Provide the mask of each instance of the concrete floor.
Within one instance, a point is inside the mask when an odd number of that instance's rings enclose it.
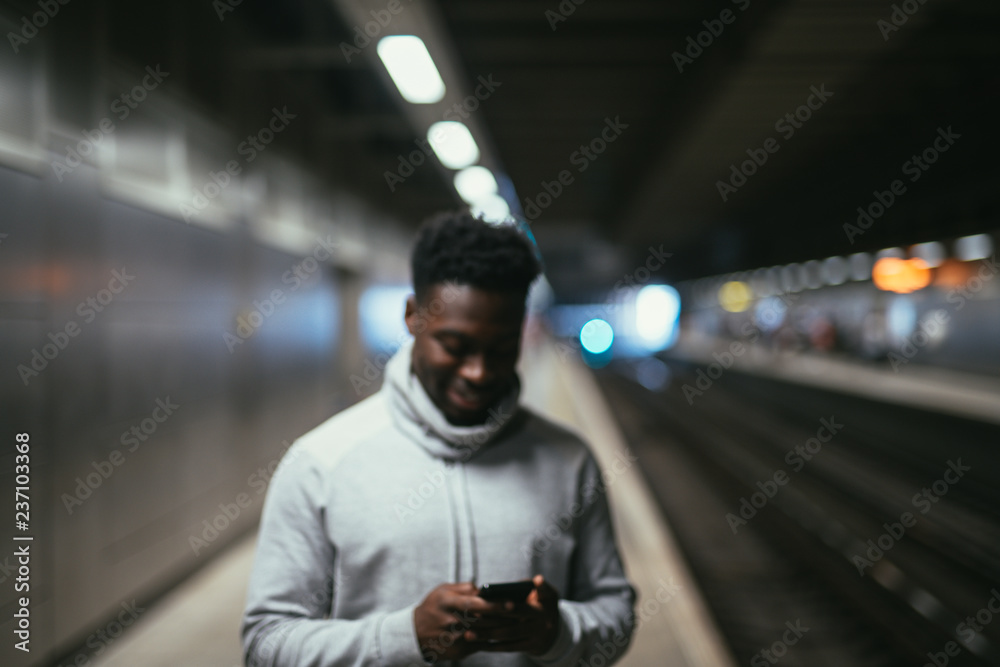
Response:
[[[632,645],[618,664],[622,667],[645,667],[653,664],[698,667],[726,667],[733,664],[689,574],[678,555],[676,545],[637,467],[632,465],[609,485],[609,497],[626,571],[640,595],[637,610],[640,620]],[[245,589],[252,563],[256,534],[252,534],[226,551],[142,615],[133,627],[92,663],[98,667],[242,667],[238,630],[245,598]],[[576,355],[562,354],[549,343],[525,351],[522,365],[523,401],[582,433],[605,468],[627,448],[591,374],[580,364]]]

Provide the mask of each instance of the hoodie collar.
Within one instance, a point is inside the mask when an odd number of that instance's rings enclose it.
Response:
[[[383,388],[388,394],[388,402],[393,420],[402,431],[431,454],[442,459],[468,461],[499,435],[518,413],[518,400],[520,392],[520,382],[515,374],[512,389],[489,409],[487,421],[483,424],[470,426],[457,426],[450,423],[442,412],[435,406],[411,368],[413,339],[404,342],[386,365],[386,380]]]

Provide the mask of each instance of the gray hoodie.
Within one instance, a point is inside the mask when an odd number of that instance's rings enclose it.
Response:
[[[323,423],[293,443],[275,473],[266,496],[242,626],[245,663],[252,667],[408,666],[424,665],[414,629],[413,610],[438,584],[473,580],[477,584],[527,579],[539,573],[560,592],[560,626],[557,640],[546,655],[479,652],[459,662],[465,666],[608,665],[623,655],[634,626],[635,593],[624,575],[616,546],[600,471],[589,449],[577,436],[518,405],[519,383],[492,409],[485,425],[454,427],[434,405],[410,369],[412,340],[389,360],[382,390]]]

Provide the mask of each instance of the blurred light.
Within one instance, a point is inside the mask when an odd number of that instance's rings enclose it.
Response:
[[[908,260],[895,257],[884,257],[876,262],[872,270],[872,278],[875,284],[879,289],[901,293],[907,293],[926,287],[930,282],[931,276],[930,271],[925,262],[919,258],[913,258]]]
[[[987,258],[993,253],[993,242],[991,236],[987,234],[977,234],[979,235],[968,236],[960,238],[955,241],[955,253],[959,260],[964,261],[973,261]]]
[[[584,324],[580,331],[580,341],[584,350],[592,354],[598,355],[609,350],[612,344],[614,336],[613,330],[610,324],[602,319],[596,318],[590,320]]]
[[[445,85],[424,43],[419,37],[412,35],[396,35],[381,38],[377,46],[377,52],[403,98],[409,102],[419,104],[435,103],[441,100],[445,93]]]
[[[876,261],[883,258],[897,258],[904,259],[906,255],[902,248],[896,247],[889,247],[891,248],[886,248],[877,252],[875,257]]]
[[[639,361],[636,365],[634,370],[637,381],[644,387],[652,391],[659,391],[665,388],[671,379],[671,373],[669,367],[662,361],[654,357],[649,357]]]
[[[766,333],[772,332],[778,329],[784,321],[787,311],[787,305],[782,299],[776,296],[772,296],[761,300],[757,303],[754,313],[754,325]]]
[[[792,264],[786,266],[781,269],[780,280],[782,288],[784,292],[797,292],[801,290],[802,286],[799,280],[798,264]]]
[[[756,296],[769,296],[773,293],[770,289],[769,282],[767,278],[767,269],[761,268],[754,271],[749,282],[751,290]]]
[[[848,257],[848,261],[850,265],[850,278],[854,281],[863,281],[871,278],[872,264],[872,259],[869,253],[863,252],[853,254]]]
[[[948,337],[949,329],[949,322],[952,321],[947,311],[943,309],[935,309],[924,314],[918,325],[919,329],[923,331],[928,337],[926,349],[933,349],[937,347]]]
[[[910,250],[911,256],[923,259],[929,268],[934,268],[940,266],[946,257],[946,253],[943,244],[936,242],[927,242],[914,245]]]
[[[968,264],[953,258],[948,258],[937,269],[934,282],[935,286],[944,289],[949,289],[961,287],[969,281],[974,274],[973,265]]]
[[[805,263],[802,270],[804,278],[803,281],[806,287],[813,289],[819,288],[822,284],[821,276],[821,263],[817,260],[810,260]]]
[[[915,331],[918,319],[917,308],[911,297],[900,296],[892,299],[886,310],[886,329],[891,340],[895,343],[901,343]]]
[[[544,273],[539,278],[532,283],[529,289],[526,302],[526,312],[533,315],[543,312],[552,306],[555,300],[554,292]]]
[[[472,204],[487,196],[498,194],[498,184],[496,179],[490,170],[482,166],[471,166],[456,173],[454,180],[454,185],[459,195],[465,202]]]
[[[471,212],[474,217],[480,218],[487,222],[494,223],[499,223],[511,218],[511,214],[509,206],[505,199],[496,194],[491,194],[482,197],[471,204]]]
[[[364,290],[358,303],[360,324],[362,339],[367,348],[372,351],[394,351],[408,335],[404,319],[406,297],[413,292],[408,285],[373,285]]]
[[[480,151],[468,128],[462,123],[455,121],[440,121],[432,124],[428,131],[427,138],[438,158],[445,167],[453,169],[463,169],[475,163],[480,158]]]
[[[554,304],[546,310],[546,317],[553,332],[557,337],[572,338],[578,337],[580,330],[585,323],[601,312],[602,304]]]
[[[730,281],[723,284],[718,292],[718,297],[719,303],[724,310],[735,313],[745,311],[748,307],[753,297],[752,293],[748,285],[739,281]]]
[[[827,258],[823,263],[821,270],[821,275],[824,282],[829,285],[839,285],[843,283],[847,280],[849,271],[848,263],[844,258],[837,256]]]
[[[676,336],[681,303],[679,294],[674,287],[666,285],[646,285],[638,291],[635,301],[635,319],[636,331],[649,352],[659,351],[672,344]]]
[[[766,278],[768,285],[770,294],[777,294],[783,292],[781,277],[781,267],[773,266],[767,270]]]

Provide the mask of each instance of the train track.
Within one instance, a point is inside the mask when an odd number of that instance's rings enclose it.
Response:
[[[629,378],[630,366],[618,363],[598,372],[605,395],[637,457],[736,660],[743,664],[895,666],[932,664],[971,665],[1000,664],[1000,613],[993,614],[987,606],[1000,582],[1000,522],[997,518],[1000,428],[764,380],[728,371],[700,395],[683,389],[696,386],[695,367],[672,362],[673,381],[666,391],[651,391]],[[970,616],[978,631],[962,624]],[[1000,593],[992,605],[1000,611]]]

